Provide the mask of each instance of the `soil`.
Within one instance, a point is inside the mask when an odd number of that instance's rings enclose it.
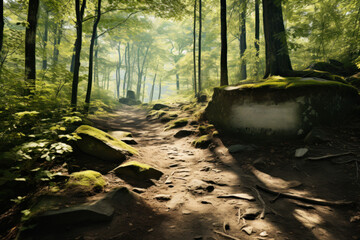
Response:
[[[360,154],[360,120],[358,119],[343,125],[321,128],[328,138],[320,142],[306,143],[302,140],[270,142],[250,142],[245,139],[222,135],[214,138],[210,146],[205,149],[195,148],[191,143],[200,136],[195,134],[181,138],[173,137],[180,129],[197,130],[196,124],[164,131],[165,125],[159,120],[146,120],[147,110],[135,107],[126,106],[109,116],[91,118],[95,126],[106,131],[122,130],[131,132],[138,144],[134,146],[142,153],[129,159],[149,164],[162,171],[164,175],[150,186],[132,186],[108,171],[114,166],[93,165],[86,167],[103,172],[108,181],[105,192],[120,186],[126,186],[131,190],[136,187],[146,188],[140,195],[142,201],[129,209],[118,211],[111,222],[84,226],[60,227],[55,230],[35,232],[29,239],[125,239],[150,240],[170,239],[174,240],[195,239],[275,239],[279,240],[288,239],[316,239],[339,240],[360,239],[360,209],[358,205],[360,198],[359,158]],[[330,201],[345,200],[356,204],[341,206],[323,206],[268,193],[256,187],[257,184],[277,192],[288,193]],[[352,152],[349,155],[321,160],[310,160],[306,158],[346,152]],[[254,201],[232,198],[217,198],[228,194],[247,194],[255,198]],[[229,153],[228,147],[237,144],[251,146],[237,153]],[[305,148],[309,150],[304,157],[295,158],[295,150],[299,148]],[[192,118],[194,111],[188,110],[182,112],[178,118],[185,117]],[[170,195],[172,199],[160,201],[154,198],[160,194]],[[263,209],[263,201],[265,205],[265,214],[263,220],[259,215]],[[173,106],[173,110],[179,110],[179,106]]]

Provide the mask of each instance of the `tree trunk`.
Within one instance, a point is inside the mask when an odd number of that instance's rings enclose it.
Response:
[[[61,41],[62,34],[63,20],[61,20],[59,24],[56,24],[56,27],[54,33],[54,43],[53,60],[53,64],[56,64],[58,62],[59,52],[59,48]]]
[[[155,73],[152,85],[151,91],[150,98],[149,102],[151,103],[153,99],[154,89],[156,79],[157,73]]]
[[[198,63],[198,76],[199,86],[199,90],[198,92],[200,93],[202,89],[201,78],[201,50],[202,28],[202,0],[199,0],[199,44],[198,42],[199,46],[198,52],[199,50]]]
[[[180,89],[180,84],[179,75],[177,72],[176,77],[176,83],[177,91],[181,90]]]
[[[264,77],[265,78],[271,75],[286,75],[293,70],[292,69],[291,63],[288,51],[286,36],[283,20],[282,9],[281,4],[281,0],[263,0],[263,18],[266,52],[266,69]]]
[[[145,63],[146,65],[146,61],[149,49],[151,44],[149,44],[146,50],[143,60],[142,64],[140,67],[139,51],[138,54],[138,79],[137,90],[136,95],[139,100],[140,97],[141,87],[142,83],[141,82],[143,74]]]
[[[99,49],[97,37],[98,37],[97,33],[96,31],[96,36],[94,46],[95,51],[94,58],[94,83],[96,83],[98,87],[99,85],[99,77],[98,64],[99,66],[98,61],[98,55]]]
[[[128,52],[127,57],[128,57],[127,61],[128,71],[128,75],[126,90],[129,90],[131,78],[131,63],[130,48],[130,44],[128,41],[128,49],[127,47]]]
[[[89,105],[90,103],[91,93],[92,89],[93,77],[93,59],[94,47],[95,39],[97,35],[97,27],[101,17],[101,0],[98,0],[98,4],[96,12],[98,12],[96,14],[97,16],[93,26],[92,36],[91,39],[89,53],[89,64],[88,79],[88,83],[86,97],[85,101],[86,105]],[[88,106],[85,107],[88,109]]]
[[[73,49],[72,60],[71,58],[70,72],[73,73],[74,73],[75,61],[76,49],[76,45],[74,45]]]
[[[3,0],[1,0],[0,3],[0,61],[2,58],[2,53],[3,41],[4,25],[4,18],[3,11],[4,13],[3,6]]]
[[[197,79],[196,74],[197,76],[196,63],[196,16],[197,0],[194,0],[194,17],[193,22],[194,20],[193,35],[193,56],[194,74],[193,78],[194,82],[194,87],[195,97],[197,94]]]
[[[226,9],[226,0],[221,0],[220,5],[221,3],[221,12],[220,16],[221,20],[221,61],[220,65],[221,73],[220,86],[229,85],[228,80],[228,76],[227,57],[227,28]]]
[[[72,104],[73,109],[76,110],[77,104],[77,98],[78,86],[79,76],[80,62],[80,58],[82,43],[82,24],[84,12],[86,5],[86,0],[83,0],[82,4],[80,9],[80,0],[75,0],[76,16],[76,30],[77,36],[75,44],[74,68],[73,76],[71,106]]]
[[[159,91],[158,100],[162,99],[161,98],[161,92],[162,88],[161,90],[162,85],[161,87],[162,81],[161,77],[159,83]]]
[[[145,92],[146,80],[147,68],[146,68],[144,76],[143,85],[142,100],[142,102],[144,102]]]
[[[118,99],[120,96],[121,77],[121,66],[122,62],[121,57],[121,41],[118,46],[118,62],[116,76],[116,95]]]
[[[125,62],[125,71],[123,85],[123,96],[125,96],[125,88],[127,80],[128,69],[127,60],[127,53],[128,43],[125,47],[125,54],[124,58]]]
[[[36,38],[37,20],[39,4],[39,0],[29,0],[28,14],[27,19],[28,25],[26,29],[25,40],[25,72],[27,87],[25,91],[25,95],[30,95],[31,91],[35,91],[36,69]]]
[[[257,78],[259,74],[259,60],[260,44],[259,40],[260,32],[260,24],[259,7],[259,1],[261,0],[255,0],[255,42],[256,56],[255,54],[256,59],[255,74]]]
[[[241,3],[241,7],[240,19],[240,39],[239,37],[240,45],[240,51],[241,67],[240,71],[241,75],[240,76],[240,80],[243,80],[247,78],[246,66],[246,62],[244,58],[244,54],[246,50],[247,46],[246,45],[246,0],[242,0]]]
[[[46,70],[47,68],[47,50],[48,34],[49,16],[49,11],[47,10],[45,10],[46,12],[45,18],[44,27],[43,42],[43,55],[42,66],[42,70]]]

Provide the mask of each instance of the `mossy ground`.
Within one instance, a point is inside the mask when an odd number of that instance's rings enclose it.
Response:
[[[120,150],[125,150],[134,155],[138,155],[138,151],[134,148],[121,141],[102,131],[96,128],[87,125],[83,125],[76,129],[75,133],[79,135],[81,138],[81,134],[90,136],[95,138],[115,148],[122,149]]]
[[[183,127],[187,125],[189,121],[188,118],[179,118],[181,119],[174,120],[168,123],[165,129],[165,130],[169,130],[171,129]]]

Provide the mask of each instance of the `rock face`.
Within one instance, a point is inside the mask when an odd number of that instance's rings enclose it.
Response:
[[[206,118],[223,130],[232,134],[253,137],[268,137],[273,138],[274,136],[287,137],[295,137],[299,135],[303,135],[310,130],[312,126],[319,124],[333,123],[341,120],[350,113],[351,113],[359,100],[359,96],[357,90],[349,85],[337,82],[320,79],[306,78],[291,78],[273,77],[265,81],[254,83],[247,83],[237,86],[232,86],[215,88],[212,100],[208,105],[205,111]]]
[[[79,149],[85,153],[106,161],[117,162],[121,162],[125,160],[127,155],[134,155],[138,154],[136,149],[117,139],[102,131],[93,127],[85,125],[81,125],[75,132],[82,139],[77,140],[76,143]]]
[[[146,164],[140,163],[136,161],[132,161],[125,163],[114,169],[115,174],[119,177],[125,179],[129,178],[133,180],[141,180],[141,181],[145,180],[154,179],[158,180],[163,174],[162,172]]]

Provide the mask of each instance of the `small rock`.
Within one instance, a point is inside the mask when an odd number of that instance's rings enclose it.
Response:
[[[222,170],[216,169],[211,169],[216,173],[220,173],[221,171]]]
[[[163,174],[162,172],[146,164],[140,163],[136,161],[131,161],[121,165],[113,170],[116,175],[121,178],[130,178],[134,180],[145,180],[154,179],[158,180]]]
[[[154,105],[152,109],[155,110],[160,110],[165,108],[169,108],[169,106],[162,104],[161,104],[158,103]]]
[[[137,145],[138,144],[134,139],[130,137],[127,137],[120,140],[127,144],[132,145]]]
[[[247,145],[235,144],[237,145],[231,145],[228,149],[229,152],[231,153],[235,153],[245,151],[251,151],[255,149],[253,146]]]
[[[170,195],[161,194],[157,195],[153,198],[159,201],[167,201],[171,200],[171,195]]]
[[[202,200],[201,203],[204,204],[213,204],[211,202],[204,200]]]
[[[243,218],[247,220],[255,220],[257,217],[261,212],[261,210],[254,208],[247,208],[245,211],[244,215],[243,213]]]
[[[265,231],[261,232],[259,235],[262,237],[267,237],[268,235],[269,234]]]
[[[139,194],[146,192],[146,189],[140,188],[133,188],[132,191]]]
[[[190,215],[191,213],[191,211],[187,210],[183,210],[182,213],[184,215]]]
[[[203,237],[201,236],[196,236],[195,235],[194,240],[203,240]]]
[[[207,172],[211,170],[211,167],[207,166],[205,166],[201,169],[200,170],[200,171],[204,171]]]
[[[172,168],[176,167],[180,164],[174,163],[176,164],[172,164],[168,167]]]
[[[189,130],[181,130],[177,132],[174,136],[176,138],[182,138],[187,137],[195,133],[195,131]]]
[[[188,185],[187,186],[188,190],[193,193],[201,194],[205,192],[212,192],[214,190],[214,186],[211,185],[201,180],[197,179],[192,179]]]
[[[217,198],[229,198],[242,199],[250,201],[254,201],[255,199],[254,197],[248,194],[244,193],[241,193],[237,194],[231,194],[218,196]]]
[[[249,227],[245,227],[241,230],[247,233],[249,235],[251,235],[253,232],[253,227],[251,226],[247,226]]]
[[[304,156],[305,156],[305,155],[309,150],[306,148],[298,148],[300,149],[296,149],[295,153],[295,157],[300,158]]]
[[[173,183],[170,177],[165,181],[165,184],[172,184]]]

